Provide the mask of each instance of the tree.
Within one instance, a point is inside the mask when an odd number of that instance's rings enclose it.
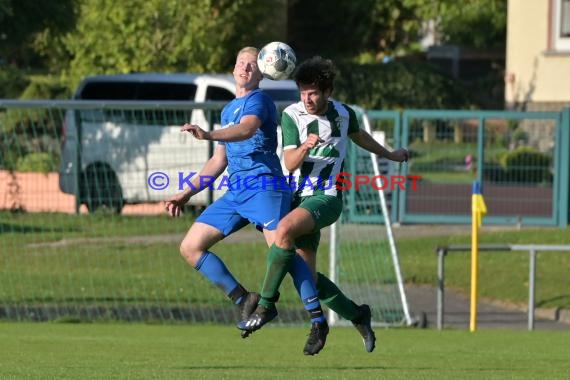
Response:
[[[39,58],[35,51],[33,44],[35,38],[39,33],[48,32],[56,36],[72,29],[75,23],[75,0],[42,1],[32,0],[0,0],[0,58],[19,67],[26,67],[34,63]]]
[[[83,1],[81,5],[81,14],[76,31],[65,38],[64,42],[72,58],[66,74],[73,87],[86,74],[142,72],[229,72],[233,66],[236,52],[245,45],[259,46],[274,39],[284,38],[284,23],[282,28],[271,26],[275,21],[270,15],[278,15],[280,10],[276,5],[284,7],[285,1],[245,0],[132,0],[128,2],[109,0]]]
[[[380,61],[387,56],[402,56],[422,50],[421,39],[428,33],[430,24],[434,26],[437,42],[457,44],[477,48],[503,46],[506,39],[506,0],[361,0],[357,1],[335,0],[311,0],[309,7],[304,0],[289,0],[288,39],[301,56],[319,54],[343,60],[353,60],[370,63]]]
[[[421,28],[421,21],[415,13],[415,5],[406,6],[399,0],[361,0],[357,1],[335,0],[312,0],[309,7],[306,2],[301,0],[290,0],[288,22],[289,38],[293,47],[299,51],[301,56],[319,54],[343,60],[349,60],[366,54],[371,55],[373,60],[380,60],[386,55],[403,54],[417,49]]]
[[[506,43],[507,0],[467,0],[463,1],[449,0],[403,0],[405,6],[415,7],[417,16],[422,19],[435,21],[435,31],[442,42],[477,48],[484,48],[503,47]]]

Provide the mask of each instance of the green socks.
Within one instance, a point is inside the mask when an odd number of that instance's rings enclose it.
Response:
[[[289,271],[295,254],[294,249],[287,250],[280,248],[273,244],[270,248],[267,259],[267,269],[261,292],[261,296],[260,305],[267,308],[273,308],[279,296],[278,290],[284,278]],[[351,300],[329,279],[321,273],[317,273],[317,281],[316,285],[319,299],[322,303],[345,319],[351,321],[359,317],[360,313],[357,305]]]
[[[278,290],[284,278],[289,271],[295,254],[294,249],[282,249],[273,244],[269,250],[267,260],[267,269],[261,292],[261,299],[258,304],[267,308],[273,308],[279,294]]]
[[[322,303],[345,319],[351,321],[357,318],[360,313],[356,304],[342,293],[342,291],[329,279],[321,273],[317,273],[317,287],[319,299]]]

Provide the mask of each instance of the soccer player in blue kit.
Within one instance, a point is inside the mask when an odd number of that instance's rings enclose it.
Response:
[[[223,108],[221,118],[222,129],[205,131],[196,125],[186,124],[181,129],[192,134],[196,139],[218,141],[213,155],[205,164],[199,173],[191,179],[192,186],[165,200],[166,211],[173,217],[177,217],[191,197],[207,187],[209,182],[202,178],[218,178],[227,167],[229,176],[226,193],[206,208],[191,226],[179,247],[182,257],[213,284],[221,288],[235,304],[240,307],[242,320],[246,318],[255,310],[260,297],[258,293],[248,292],[234,277],[219,257],[210,250],[213,245],[252,222],[262,232],[269,247],[274,243],[277,224],[290,210],[292,199],[291,188],[277,184],[286,184],[279,159],[276,153],[278,114],[273,100],[258,85],[264,77],[257,66],[258,49],[246,46],[238,52],[233,73],[236,83],[236,97]],[[303,300],[310,299],[314,301],[306,304],[305,308],[311,313],[322,313],[310,267],[305,266],[294,272],[294,282]],[[242,331],[242,338],[250,333]]]

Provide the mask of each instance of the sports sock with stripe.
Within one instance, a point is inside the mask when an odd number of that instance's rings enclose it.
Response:
[[[311,317],[311,322],[324,322],[325,318],[319,300],[318,295],[310,269],[306,263],[299,255],[295,254],[290,272],[296,289],[299,294],[305,308]]]

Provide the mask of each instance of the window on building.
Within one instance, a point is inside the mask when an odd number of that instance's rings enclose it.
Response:
[[[570,0],[562,0],[561,8],[560,21],[561,19],[560,37],[570,37]]]
[[[553,9],[553,18],[554,16],[553,25],[554,29],[552,34],[553,36],[553,49],[559,51],[570,51],[570,0],[553,0],[554,4]]]

